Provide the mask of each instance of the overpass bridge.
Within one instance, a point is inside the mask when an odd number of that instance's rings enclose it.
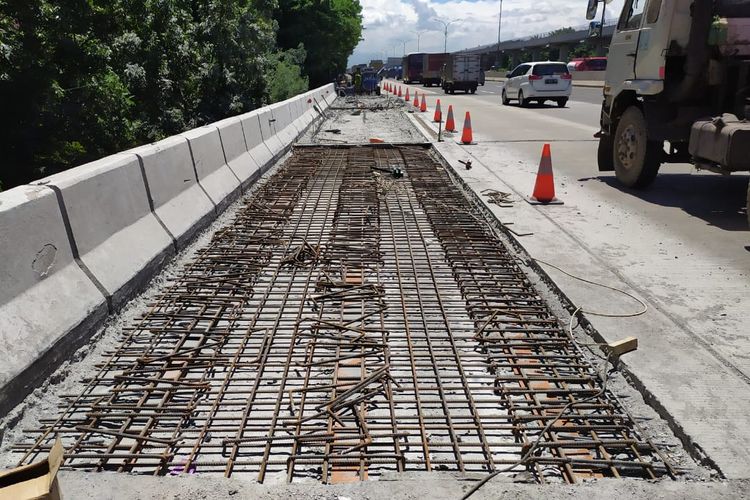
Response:
[[[553,49],[558,51],[556,59],[564,61],[568,59],[571,51],[577,46],[588,41],[596,46],[597,55],[604,55],[614,32],[616,20],[605,23],[600,37],[589,38],[589,25],[577,26],[572,31],[562,32],[558,30],[512,40],[469,48],[459,51],[460,53],[479,54],[497,62],[509,58],[509,67],[514,67],[530,57],[531,62],[542,59],[542,52],[546,49]]]

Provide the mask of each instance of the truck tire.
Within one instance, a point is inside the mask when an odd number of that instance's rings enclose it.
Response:
[[[613,161],[616,177],[620,183],[627,187],[634,188],[643,188],[651,184],[654,180],[660,167],[663,145],[656,141],[648,141],[647,136],[647,123],[641,110],[635,106],[631,106],[620,117],[613,140]]]

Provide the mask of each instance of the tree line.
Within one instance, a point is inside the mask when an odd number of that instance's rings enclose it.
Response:
[[[0,189],[6,189],[140,144],[147,143],[283,99],[328,82],[346,67],[347,59],[360,39],[362,26],[359,0],[0,0]]]

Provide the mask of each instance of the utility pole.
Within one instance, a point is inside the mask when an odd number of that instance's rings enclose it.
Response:
[[[424,30],[420,31],[413,31],[417,36],[417,52],[421,51],[420,50],[420,39],[423,34],[427,33],[427,30]]]
[[[499,52],[499,47],[501,40],[501,34],[502,18],[502,14],[503,0],[500,0],[499,5],[498,27],[497,44],[498,42],[498,50]]]
[[[502,15],[503,0],[500,0],[499,5],[498,26],[497,45],[498,43],[497,50],[497,56],[496,67],[500,67],[502,56],[500,47],[501,39]]]
[[[444,53],[447,53],[447,45],[448,31],[448,27],[452,24],[456,22],[461,21],[461,19],[453,19],[449,21],[447,21],[437,18],[433,18],[433,21],[443,24],[444,28]]]

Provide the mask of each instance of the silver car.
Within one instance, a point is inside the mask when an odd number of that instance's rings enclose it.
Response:
[[[512,98],[518,100],[520,106],[524,107],[533,101],[542,104],[548,100],[555,101],[559,107],[565,107],[572,92],[572,76],[565,62],[537,62],[525,63],[518,66],[511,72],[507,74],[507,80],[502,91],[502,103],[507,106]]]

